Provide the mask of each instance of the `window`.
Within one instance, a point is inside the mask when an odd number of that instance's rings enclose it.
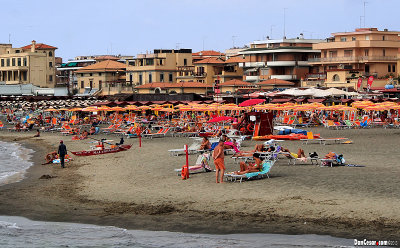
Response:
[[[353,50],[344,50],[344,57],[351,57],[353,53]]]
[[[163,60],[161,58],[159,61],[159,65],[163,65]]]
[[[1,59],[1,67],[4,67],[4,59]]]
[[[82,77],[85,75],[82,73],[79,75]]]
[[[345,37],[341,37],[340,40],[342,42],[346,42],[347,40],[347,38]]]
[[[12,66],[15,66],[15,58],[12,58]]]
[[[49,75],[49,81],[52,82],[53,80],[53,76],[51,75]]]
[[[356,37],[352,37],[352,41],[355,41],[356,39]]]
[[[100,72],[97,74],[100,76],[102,76],[102,73]]]
[[[90,89],[94,88],[93,87],[93,81],[91,79],[89,82]]]
[[[89,76],[92,76],[94,74],[90,73]]]
[[[332,80],[335,81],[340,81],[340,78],[338,74],[336,74],[334,75]]]
[[[81,88],[84,88],[84,81],[81,81]]]
[[[7,62],[7,66],[10,66],[10,59],[9,58],[5,61]]]
[[[162,73],[160,73],[160,82],[164,82],[164,74]]]
[[[383,56],[386,56],[386,52],[384,48],[383,51]]]
[[[52,51],[49,51],[48,55],[50,56],[54,56],[53,55]]]
[[[337,51],[329,51],[329,57],[337,57]]]
[[[149,83],[152,83],[152,75],[153,74],[149,73],[148,78]]]
[[[23,58],[23,66],[27,66],[27,58]]]
[[[15,50],[15,53],[20,53],[20,50]]]
[[[142,74],[139,74],[139,85],[142,85],[143,78]]]
[[[102,80],[99,80],[99,90],[103,89],[102,88]]]
[[[383,42],[385,40],[385,36],[383,34],[382,38]]]
[[[396,66],[394,65],[392,65],[392,72],[396,72]]]
[[[388,72],[391,72],[391,65],[388,65]]]
[[[152,59],[146,59],[146,66],[153,65],[154,65],[154,60]]]
[[[173,74],[171,73],[169,73],[169,82],[173,82]]]
[[[187,66],[187,59],[184,59],[184,66]]]
[[[364,56],[369,56],[369,49],[365,49],[364,52]]]
[[[327,51],[324,51],[324,58],[328,57],[327,56]]]
[[[51,62],[49,62],[49,66],[50,68],[53,67],[53,63]]]
[[[365,38],[365,40],[370,40],[370,36],[368,35],[366,35]]]
[[[17,66],[21,66],[21,58],[18,58],[17,61]]]

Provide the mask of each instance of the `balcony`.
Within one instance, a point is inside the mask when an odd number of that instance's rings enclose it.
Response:
[[[326,79],[326,74],[324,73],[311,73],[306,75],[306,80],[322,80]]]
[[[350,56],[348,57],[337,57],[317,58],[313,58],[308,60],[309,63],[339,63],[348,62],[354,63],[375,62],[391,62],[396,63],[397,61],[397,57],[395,56]]]
[[[195,77],[206,77],[207,75],[207,73],[205,72],[193,72],[192,76]]]
[[[178,72],[193,72],[195,70],[195,66],[178,66],[177,69]]]
[[[297,79],[297,75],[271,75],[270,78],[273,79],[288,80],[295,80]]]
[[[267,64],[267,66],[271,67],[276,66],[310,66],[308,62],[309,61],[268,61]]]
[[[260,77],[258,76],[245,76],[245,81],[259,81],[260,79]]]
[[[247,62],[243,63],[239,63],[239,67],[263,67],[265,66],[265,62]]]

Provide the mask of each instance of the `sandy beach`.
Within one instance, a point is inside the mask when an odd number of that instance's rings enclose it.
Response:
[[[87,157],[76,157],[63,169],[58,165],[42,165],[46,153],[57,148],[59,140],[63,139],[69,151],[88,150],[90,140],[72,141],[70,136],[66,137],[56,133],[44,133],[38,138],[33,138],[34,132],[0,132],[0,139],[6,141],[16,141],[35,151],[33,158],[35,165],[29,169],[23,181],[0,187],[0,215],[24,216],[36,220],[74,222],[116,226],[132,229],[160,230],[211,233],[247,233],[326,234],[339,237],[400,240],[400,173],[398,149],[400,130],[379,129],[329,130],[322,128],[311,128],[310,130],[324,137],[345,137],[353,140],[353,144],[343,145],[302,145],[297,141],[286,141],[281,144],[293,151],[302,146],[306,153],[313,152],[323,155],[331,151],[344,155],[347,163],[362,165],[366,167],[320,167],[310,163],[289,165],[287,159],[281,159],[273,166],[269,179],[256,180],[238,183],[215,184],[215,173],[192,174],[189,180],[181,180],[173,170],[185,164],[185,156],[170,157],[167,149],[180,148],[191,139],[170,137],[149,140],[145,139],[140,149],[137,139],[126,139],[126,144],[134,144],[130,151]],[[237,170],[238,166],[232,158],[226,157],[227,171]],[[257,142],[244,141],[242,150],[251,150]],[[117,142],[119,137],[110,135],[105,137]],[[52,179],[38,179],[43,175],[52,175]],[[189,162],[194,163],[196,156],[191,154]]]

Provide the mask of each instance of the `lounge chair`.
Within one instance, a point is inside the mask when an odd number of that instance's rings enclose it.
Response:
[[[188,147],[188,153],[190,154],[194,154],[198,152],[200,152],[199,151],[201,144],[197,142],[194,143]],[[185,149],[183,148],[179,149],[172,149],[167,151],[170,153],[170,156],[177,156],[185,154]]]
[[[189,173],[192,174],[196,173],[209,172],[214,171],[210,168],[209,163],[209,162],[211,155],[210,153],[204,153],[199,155],[194,166],[189,166]],[[182,168],[179,168],[174,170],[178,175],[179,177],[181,174]]]
[[[142,136],[145,138],[149,138],[151,139],[155,137],[161,137],[165,136],[165,133],[168,132],[169,128],[162,128],[160,129],[159,129],[157,133],[153,133],[143,134]]]
[[[258,172],[254,172],[248,173],[242,175],[238,175],[234,173],[227,173],[224,175],[227,181],[229,180],[230,181],[234,182],[239,181],[240,183],[244,180],[243,179],[247,180],[254,179],[259,179],[267,177],[269,178],[269,173],[271,169],[275,162],[274,160],[264,160],[262,164],[262,170]]]

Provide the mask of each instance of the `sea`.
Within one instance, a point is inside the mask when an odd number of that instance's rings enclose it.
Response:
[[[130,247],[136,248],[159,247],[167,248],[206,247],[242,247],[246,248],[269,247],[353,247],[354,240],[321,235],[294,235],[272,234],[231,234],[225,235],[201,234],[161,231],[129,230],[113,226],[99,226],[95,225],[60,222],[33,221],[23,217],[15,216],[0,216],[0,247],[12,248],[19,247],[23,248],[36,247]],[[26,170],[34,164],[30,160],[34,151],[26,148],[19,144],[0,141],[0,185],[18,182],[24,178]]]

